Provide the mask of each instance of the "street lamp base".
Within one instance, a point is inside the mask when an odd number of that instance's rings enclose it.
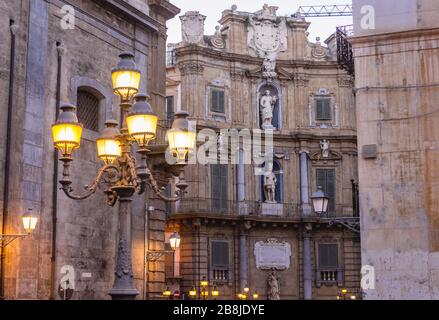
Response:
[[[109,293],[110,297],[111,295],[112,300],[135,300],[136,296],[140,293],[135,289],[112,289]]]

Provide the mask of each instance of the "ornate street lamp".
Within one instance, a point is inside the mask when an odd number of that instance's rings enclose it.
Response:
[[[23,227],[26,232],[25,234],[0,234],[0,247],[3,248],[10,244],[10,243],[19,238],[23,238],[29,236],[35,229],[38,221],[38,217],[32,211],[32,209],[28,209],[28,211],[22,215],[22,219]]]
[[[188,153],[194,150],[196,142],[196,134],[193,130],[192,132],[190,126],[188,119],[189,114],[184,111],[180,111],[175,113],[174,117],[174,121],[171,128],[167,133],[167,138],[169,143],[170,149],[173,154],[177,159],[177,163],[184,162],[186,158]]]
[[[316,192],[311,195],[312,204],[313,206],[314,212],[320,215],[322,215],[326,214],[328,206],[329,201],[329,197],[323,191],[322,187],[318,186]]]
[[[170,237],[169,239],[170,245],[173,250],[175,250],[180,247],[181,238],[177,232],[174,232]]]
[[[166,197],[148,167],[147,156],[150,152],[147,147],[151,140],[155,139],[158,119],[147,101],[147,95],[138,93],[140,81],[140,71],[137,67],[132,53],[125,52],[120,55],[120,60],[117,66],[112,69],[113,92],[120,97],[121,117],[121,127],[119,131],[117,122],[113,120],[107,121],[106,126],[97,140],[98,157],[105,163],[99,170],[91,186],[86,186],[84,192],[80,194],[74,192],[70,175],[70,164],[73,160],[72,154],[74,149],[79,148],[82,130],[82,126],[77,119],[75,106],[69,104],[61,107],[61,112],[56,123],[52,126],[54,145],[62,154],[59,160],[63,162],[63,176],[60,183],[65,194],[70,198],[76,200],[86,199],[96,192],[98,188],[102,188],[107,197],[107,204],[113,206],[119,200],[119,234],[114,284],[110,294],[113,299],[134,299],[138,293],[133,284],[133,279],[131,253],[131,203],[134,193],[143,194],[148,184],[156,195],[166,201],[177,201],[181,199],[187,187],[183,173],[184,166],[183,161],[179,162],[178,171],[180,176],[175,195],[171,197]],[[179,144],[171,146],[171,152],[186,156],[194,147],[195,139],[182,122],[187,121],[187,112],[185,120],[181,116],[171,130],[171,136],[179,137]],[[136,165],[136,160],[132,152],[133,142],[138,144],[137,152],[141,155],[140,163]],[[179,134],[175,128],[183,128]],[[131,104],[134,96],[135,104]]]
[[[161,258],[163,256],[167,254],[174,254],[176,249],[180,247],[180,242],[181,240],[179,235],[176,231],[170,236],[169,241],[172,250],[148,250],[147,252],[147,256],[146,258],[147,262],[154,262]]]

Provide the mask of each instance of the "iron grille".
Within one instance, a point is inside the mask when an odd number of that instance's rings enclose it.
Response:
[[[89,92],[83,90],[79,90],[77,96],[77,114],[79,122],[83,124],[84,128],[94,131],[99,131],[99,122],[98,124],[99,116],[99,100],[96,96]]]
[[[348,38],[353,36],[353,25],[337,27],[336,31],[337,47],[337,61],[349,74],[354,75],[354,61],[352,45],[348,40]]]

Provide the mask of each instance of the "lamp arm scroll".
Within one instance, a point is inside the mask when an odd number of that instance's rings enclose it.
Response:
[[[167,202],[176,202],[182,199],[181,192],[182,194],[181,190],[177,190],[177,196],[173,197],[168,197],[163,194],[163,189],[159,187],[159,186],[156,180],[153,176],[149,168],[146,171],[147,182],[148,184],[157,196],[161,199]]]
[[[84,186],[85,192],[82,194],[75,194],[73,189],[71,185],[72,181],[70,180],[69,169],[69,163],[64,162],[64,167],[63,178],[60,182],[62,186],[61,188],[68,198],[75,200],[83,200],[88,198],[96,192],[102,179],[104,174],[111,171],[115,172],[119,172],[118,168],[114,165],[110,164],[105,165],[99,169],[95,178],[91,186]]]

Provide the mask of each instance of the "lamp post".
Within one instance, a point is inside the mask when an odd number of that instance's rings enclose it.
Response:
[[[89,197],[96,192],[98,188],[102,188],[107,197],[107,205],[114,206],[119,200],[119,237],[117,247],[117,253],[114,284],[110,294],[113,299],[133,299],[139,294],[133,284],[131,248],[131,201],[134,194],[143,194],[147,184],[162,199],[166,201],[179,201],[184,194],[187,187],[183,174],[184,158],[195,147],[189,143],[195,143],[195,132],[190,132],[186,113],[181,113],[178,118],[178,122],[172,124],[171,135],[180,137],[178,146],[170,144],[170,150],[178,158],[180,181],[176,186],[178,191],[171,197],[165,197],[148,167],[147,156],[150,152],[147,148],[150,141],[156,138],[156,134],[158,117],[154,113],[148,101],[148,96],[144,94],[138,94],[141,74],[134,61],[134,54],[126,52],[120,54],[120,60],[117,66],[112,69],[113,92],[120,97],[121,119],[121,127],[119,131],[117,121],[111,120],[106,122],[106,127],[97,140],[98,157],[105,163],[99,170],[91,186],[86,186],[84,192],[80,194],[74,192],[70,175],[70,165],[73,160],[72,154],[75,149],[79,148],[83,125],[78,122],[75,106],[68,104],[61,106],[61,112],[56,123],[52,127],[55,148],[59,150],[62,155],[59,160],[63,163],[63,173],[60,183],[65,194],[73,200],[81,200]],[[134,156],[131,151],[133,143],[137,143],[141,160],[138,165]]]
[[[32,209],[28,209],[28,211],[22,215],[22,219],[23,227],[26,232],[25,234],[0,234],[0,247],[3,248],[5,247],[15,240],[21,238],[23,238],[30,235],[35,229],[38,221],[38,217],[34,214],[32,213]]]

